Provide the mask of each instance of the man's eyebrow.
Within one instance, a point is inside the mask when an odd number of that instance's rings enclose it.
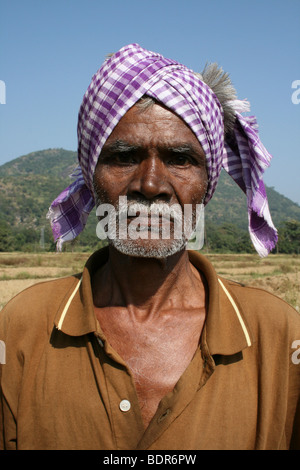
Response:
[[[102,150],[104,152],[115,153],[130,152],[138,150],[139,147],[135,145],[129,143],[123,140],[119,139],[116,140],[110,143],[105,144]]]
[[[197,152],[193,145],[189,144],[179,144],[181,145],[168,146],[167,149],[168,150],[173,152],[182,153],[200,153],[198,152]]]
[[[168,145],[167,150],[174,153],[191,154],[189,155],[199,156],[205,158],[205,154],[201,146],[201,149],[196,148],[194,145],[186,143],[187,144],[182,144],[169,146]]]
[[[137,152],[142,150],[143,146],[133,144],[121,139],[117,139],[113,141],[106,143],[103,147],[101,152],[102,154],[125,153]],[[174,153],[183,154],[188,154],[192,156],[200,158],[205,160],[205,154],[201,147],[200,150],[192,144],[188,143],[174,143],[174,145],[158,145],[162,151],[166,151]]]

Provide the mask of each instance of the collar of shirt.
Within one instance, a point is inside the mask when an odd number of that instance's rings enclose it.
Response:
[[[231,287],[235,285],[233,282],[220,278],[215,271],[208,259],[196,252],[190,251],[189,256],[191,262],[197,269],[203,273],[206,279],[208,288],[208,309],[201,341],[201,349],[206,350],[206,346],[210,355],[231,355],[239,352],[253,344],[254,339],[248,324],[247,319],[238,302]],[[100,338],[100,342],[106,340],[95,317],[94,312],[91,285],[91,278],[96,269],[108,260],[108,247],[94,253],[88,260],[83,271],[82,275],[74,276],[74,281],[61,304],[55,317],[55,326],[64,333],[73,336],[79,336],[94,332]]]

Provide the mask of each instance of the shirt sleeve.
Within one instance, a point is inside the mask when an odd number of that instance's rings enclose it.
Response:
[[[298,402],[295,417],[294,423],[293,430],[292,438],[291,439],[290,450],[300,450],[300,399],[299,397]]]
[[[10,345],[15,343],[14,335],[11,335],[11,323],[10,319],[11,309],[9,305],[0,312],[0,339],[1,343],[0,364],[0,450],[15,450],[17,447],[17,434],[16,417],[19,391],[22,374],[22,369],[17,352],[17,345],[14,349]]]
[[[3,400],[1,384],[2,369],[3,365],[4,364],[0,363],[0,450],[4,450],[4,421],[3,404]]]

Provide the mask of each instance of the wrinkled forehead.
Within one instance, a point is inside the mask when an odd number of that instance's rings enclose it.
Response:
[[[136,44],[125,47],[106,60],[102,67],[96,72],[86,93],[79,111],[78,128],[78,156],[84,179],[91,191],[94,171],[102,148],[115,127],[124,115],[145,95],[149,96],[175,113],[186,123],[196,136],[205,152],[209,179],[215,179],[219,174],[221,168],[224,139],[224,130],[222,110],[220,104],[211,89],[200,80],[193,71],[173,60],[164,58],[159,54],[145,50]]]
[[[183,154],[197,155],[200,159],[202,165],[206,166],[205,154],[199,141],[196,136],[187,124],[175,113],[156,101],[146,95],[124,114],[104,144],[102,148],[98,162],[101,161],[102,152],[106,155],[113,155],[117,153],[125,155],[132,152],[136,153],[153,151],[157,154],[165,155],[169,152],[175,152]]]

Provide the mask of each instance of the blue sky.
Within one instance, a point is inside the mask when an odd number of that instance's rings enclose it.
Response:
[[[98,69],[107,53],[115,51],[126,44],[136,42],[144,47],[179,61],[199,72],[207,62],[217,62],[229,73],[241,99],[246,98],[251,102],[251,112],[257,116],[262,141],[274,158],[265,176],[265,183],[294,201],[300,203],[300,186],[299,182],[300,166],[300,104],[292,103],[293,82],[300,79],[300,0],[294,0],[180,0],[106,0],[0,0],[0,80],[6,84],[6,104],[0,104],[0,164],[34,151],[58,147],[76,151],[77,144],[76,137],[77,114],[84,93],[94,72]]]

